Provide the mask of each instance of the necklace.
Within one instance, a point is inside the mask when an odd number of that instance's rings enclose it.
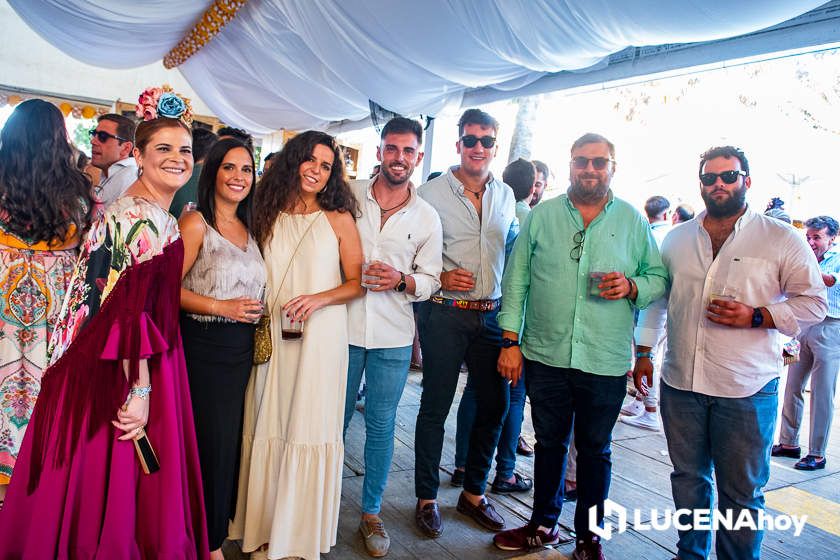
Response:
[[[486,185],[479,190],[478,191],[474,191],[465,187],[464,188],[465,191],[470,193],[474,195],[476,199],[479,199],[481,194],[486,190]]]
[[[376,196],[375,191],[371,190],[374,199],[380,209],[381,217],[384,217],[387,213],[392,211],[402,206],[407,203],[410,197],[410,190],[404,200],[398,204],[390,208],[384,208],[383,209]]]

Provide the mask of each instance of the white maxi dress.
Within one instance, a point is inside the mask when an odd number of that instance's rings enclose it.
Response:
[[[243,551],[250,552],[268,542],[268,557],[274,559],[294,556],[316,560],[336,543],[341,493],[343,454],[342,428],[348,358],[347,314],[345,304],[328,306],[314,312],[305,324],[302,339],[281,340],[281,306],[295,296],[316,293],[337,287],[342,282],[337,237],[323,212],[302,215],[280,214],[264,255],[267,271],[266,301],[271,311],[272,356],[267,363],[254,367],[246,394],[242,450],[236,512],[229,538],[243,540]],[[287,275],[286,270],[300,241]]]

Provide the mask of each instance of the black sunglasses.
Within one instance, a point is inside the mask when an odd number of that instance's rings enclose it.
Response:
[[[120,143],[130,141],[126,139],[109,133],[101,130],[92,129],[88,132],[92,140],[95,136],[101,144],[112,138],[117,139]]]
[[[746,176],[745,171],[733,170],[729,170],[721,173],[710,173],[712,172],[704,173],[699,175],[700,182],[705,186],[711,186],[715,184],[719,176],[725,184],[732,184],[736,182],[739,176]]]
[[[606,168],[609,163],[614,162],[611,158],[602,157],[588,158],[581,156],[577,156],[572,159],[571,162],[574,168],[582,170],[587,168],[591,161],[594,170],[602,170]]]
[[[579,262],[582,254],[583,246],[585,238],[585,230],[580,230],[574,234],[573,239],[573,243],[575,244],[572,248],[570,252],[570,258],[575,261]]]
[[[495,144],[496,138],[488,135],[480,137],[480,138],[474,135],[465,135],[460,138],[466,148],[473,148],[479,141],[486,150],[492,148]]]

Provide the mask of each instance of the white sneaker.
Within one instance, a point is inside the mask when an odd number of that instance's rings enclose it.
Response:
[[[644,411],[643,413],[636,416],[626,416],[620,419],[621,421],[629,425],[635,426],[644,429],[655,431],[660,431],[660,423],[657,412]]]
[[[626,416],[636,416],[640,415],[645,412],[645,410],[643,402],[637,399],[633,399],[630,403],[624,405],[621,409],[620,414]]]

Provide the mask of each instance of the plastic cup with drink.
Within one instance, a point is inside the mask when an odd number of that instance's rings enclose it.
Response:
[[[615,264],[608,262],[603,262],[593,261],[592,265],[590,266],[588,280],[589,278],[589,296],[596,298],[601,298],[601,289],[599,286],[603,281],[604,277],[609,274],[616,271],[618,268]]]
[[[289,314],[287,311],[281,314],[281,338],[284,340],[296,340],[301,338],[303,334],[304,324],[303,319],[297,319]]]
[[[362,268],[362,277],[361,286],[368,289],[377,288],[378,284],[372,283],[379,280],[381,278],[377,275],[372,275],[367,273],[369,268],[375,264],[381,263],[376,259],[371,259],[364,262]]]

